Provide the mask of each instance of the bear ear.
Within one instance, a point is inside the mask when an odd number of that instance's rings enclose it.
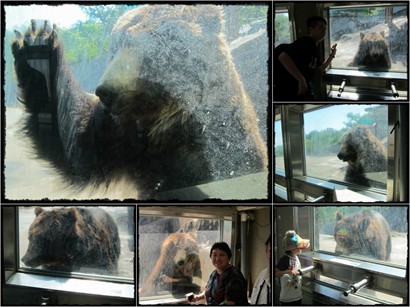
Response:
[[[343,215],[338,211],[336,211],[336,221],[340,221],[338,220],[342,219]]]
[[[38,207],[35,207],[34,211],[36,216],[37,216],[45,211],[44,210],[42,207],[36,206]]]
[[[363,32],[360,32],[360,37],[362,41],[365,35]]]
[[[362,220],[359,222],[358,226],[358,230],[361,232],[365,232],[366,230],[369,226],[371,222],[370,219],[370,217],[366,215],[364,215]]]
[[[71,213],[72,213],[75,220],[76,221],[78,221],[80,218],[80,214],[78,210],[76,209],[78,208],[72,207],[71,209]]]

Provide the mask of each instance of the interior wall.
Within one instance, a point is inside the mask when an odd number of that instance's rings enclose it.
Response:
[[[267,207],[268,208],[264,208],[252,211],[256,217],[253,221],[249,221],[249,239],[248,243],[249,263],[249,274],[248,283],[249,291],[251,292],[255,282],[260,272],[268,266],[268,261],[266,255],[265,243],[272,231],[271,208]]]

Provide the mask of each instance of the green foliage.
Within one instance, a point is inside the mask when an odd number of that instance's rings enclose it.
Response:
[[[70,63],[86,60],[87,61],[93,58],[101,56],[108,51],[109,43],[109,36],[104,30],[104,26],[100,23],[90,22],[88,21],[84,23],[81,22],[69,29],[62,29],[58,30],[58,34],[64,43],[65,54],[67,62]]]
[[[380,139],[386,137],[388,124],[386,114],[386,106],[374,106],[366,109],[366,113],[362,115],[359,113],[348,112],[347,116],[347,120],[343,123],[347,126],[343,129],[337,130],[330,128],[320,131],[314,130],[305,136],[305,150],[307,155],[314,155],[319,156],[326,155],[330,153],[337,153],[340,147],[340,142],[341,138],[346,131],[358,125],[363,125],[371,128],[372,132]]]
[[[275,146],[275,154],[278,158],[279,157],[283,156],[283,145],[278,145],[280,146]]]
[[[101,57],[108,52],[110,41],[110,34],[118,18],[127,11],[138,6],[135,5],[131,6],[125,5],[95,5],[91,6],[79,6],[84,11],[88,18],[86,22],[77,22],[75,25],[68,29],[58,29],[58,33],[60,37],[64,42],[65,53],[67,61],[69,64],[82,61],[88,61],[92,59]]]
[[[307,155],[315,155],[319,156],[326,155],[330,153],[334,153],[338,151],[340,143],[341,136],[347,131],[347,127],[340,130],[336,130],[332,128],[327,128],[327,129],[320,131],[315,130],[311,132],[305,136],[305,150]]]
[[[90,21],[104,24],[108,28],[112,29],[112,27],[120,16],[124,14],[126,11],[137,7],[139,5],[104,5],[82,6],[81,4],[80,9],[87,15]]]
[[[289,37],[290,37],[290,28],[289,24],[288,15],[284,13],[276,13],[275,16],[275,41],[279,41],[284,38]]]

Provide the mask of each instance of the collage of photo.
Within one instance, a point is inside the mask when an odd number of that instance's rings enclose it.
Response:
[[[1,306],[40,305],[135,306],[146,305],[263,305],[267,306],[298,305],[409,305],[409,92],[408,1],[315,1],[104,1],[17,1],[1,1],[2,31],[2,72],[1,289]]]

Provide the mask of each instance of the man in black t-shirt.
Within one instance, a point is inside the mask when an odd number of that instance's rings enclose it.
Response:
[[[275,101],[286,100],[314,100],[314,96],[312,92],[312,83],[316,68],[320,68],[322,72],[329,66],[336,53],[336,44],[332,46],[330,55],[324,63],[320,64],[318,60],[318,54],[317,46],[324,38],[326,34],[327,22],[323,17],[318,16],[309,18],[307,22],[308,32],[308,36],[300,38],[291,44],[282,44],[275,48],[274,61],[274,86],[273,93]]]

